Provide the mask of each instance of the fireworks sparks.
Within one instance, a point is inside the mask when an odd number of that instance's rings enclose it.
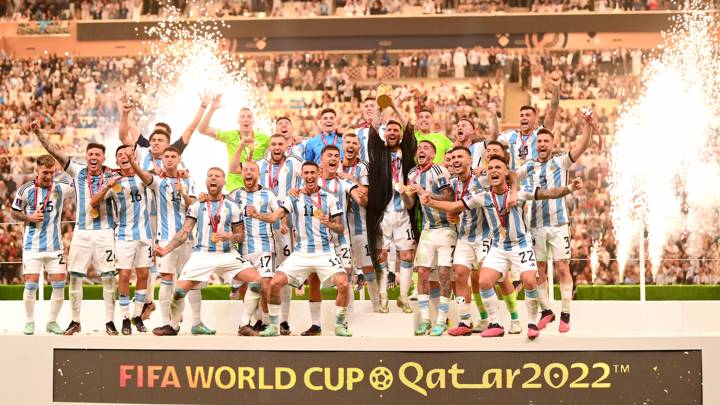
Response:
[[[720,49],[714,14],[697,0],[692,0],[688,5],[689,11],[675,18],[673,31],[665,33],[665,44],[659,55],[647,65],[642,77],[643,93],[635,102],[625,106],[618,123],[618,129],[612,151],[612,212],[621,280],[624,267],[639,239],[647,231],[648,256],[655,270],[658,266],[668,239],[676,239],[684,232],[700,239],[699,235],[717,225],[716,211],[720,206],[720,189],[718,183],[718,151],[713,149],[717,144],[717,134],[720,112],[718,103],[720,90]]]
[[[188,125],[197,111],[202,93],[223,94],[222,107],[213,116],[210,126],[219,129],[233,129],[238,127],[238,117],[241,107],[247,107],[254,112],[255,128],[267,132],[271,125],[264,103],[265,97],[248,79],[243,68],[243,61],[228,50],[227,41],[223,39],[221,31],[225,24],[220,19],[199,18],[195,24],[185,21],[173,8],[165,20],[148,29],[147,33],[159,40],[149,42],[149,55],[145,57],[144,82],[135,92],[139,100],[139,113],[149,125],[157,121],[168,123],[173,130],[173,139],[177,138]],[[207,169],[212,166],[227,167],[227,156],[224,145],[196,134],[192,141],[193,145],[183,155],[184,163],[198,179],[202,178]]]

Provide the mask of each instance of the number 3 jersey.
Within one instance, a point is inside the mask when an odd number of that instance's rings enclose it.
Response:
[[[153,182],[148,186],[155,194],[157,229],[157,239],[160,241],[170,241],[173,237],[183,226],[185,214],[188,208],[183,197],[181,192],[176,190],[176,184],[181,183],[186,194],[191,197],[195,197],[194,181],[190,177],[182,178],[176,178],[161,176],[153,176]],[[193,235],[190,235],[189,240],[194,240]]]
[[[517,170],[518,180],[526,183],[530,186],[546,189],[567,186],[568,180],[568,172],[573,163],[574,163],[569,153],[558,153],[546,162],[531,161],[526,163]],[[531,228],[536,228],[548,226],[558,226],[568,224],[568,215],[564,197],[562,198],[552,199],[540,201],[533,201],[530,206],[529,215]]]
[[[466,194],[462,200],[467,209],[483,208],[486,220],[492,229],[491,234],[492,246],[507,251],[529,248],[532,248],[532,240],[524,219],[524,202],[535,199],[535,189],[524,189],[517,192],[517,205],[508,209],[504,207],[507,194],[496,194],[488,188],[479,192]],[[504,227],[504,232],[500,229]]]
[[[26,222],[24,227],[23,246],[23,251],[44,252],[53,252],[62,250],[61,220],[63,207],[63,199],[69,196],[74,190],[72,186],[65,182],[54,181],[49,188],[41,188],[32,181],[22,185],[17,191],[12,206],[13,210],[30,216],[41,209],[44,215],[41,223]]]
[[[256,253],[266,253],[270,254],[274,253],[273,224],[247,216],[244,217],[245,228],[245,238],[244,242],[240,244],[240,251],[243,256]],[[243,188],[235,190],[228,195],[228,198],[236,202],[245,216],[247,207],[253,206],[258,213],[270,213],[279,208],[278,199],[273,191],[260,185],[258,190],[250,192]]]
[[[117,209],[117,218],[116,239],[120,241],[151,241],[154,239],[151,221],[149,199],[149,187],[144,184],[138,175],[124,176],[116,179],[116,184],[122,185],[122,190],[118,191],[111,190],[110,194],[114,202]]]
[[[295,227],[297,234],[294,251],[305,253],[334,253],[334,246],[332,238],[333,232],[326,226],[321,223],[319,217],[315,215],[316,210],[320,209],[324,215],[328,215],[332,221],[339,215],[343,214],[342,206],[335,195],[321,189],[311,195],[302,193],[297,197],[288,196],[282,206],[288,213],[292,214]]]

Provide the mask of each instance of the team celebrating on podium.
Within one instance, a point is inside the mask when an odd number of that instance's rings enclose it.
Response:
[[[105,166],[106,146],[88,143],[83,164],[71,160],[50,140],[44,129],[49,117],[34,119],[25,130],[37,137],[48,153],[36,159],[36,179],[19,187],[12,204],[12,216],[25,224],[23,243],[25,334],[35,334],[34,308],[42,271],[52,286],[47,333],[71,335],[81,332],[82,285],[90,266],[101,276],[107,335],[149,332],[144,323],[156,307],[153,297],[158,278],[161,325],[151,331],[158,336],[178,335],[186,298],[192,310],[192,335],[216,334],[203,323],[201,291],[215,274],[231,286],[230,299],[242,299],[239,336],[274,336],[291,334],[289,317],[292,300],[293,289],[302,288],[308,292],[311,324],[302,336],[321,335],[322,288],[335,289],[335,336],[352,337],[348,314],[354,311],[355,288],[366,288],[374,312],[389,313],[388,284],[398,284],[397,310],[409,314],[416,311],[410,301],[416,298],[419,321],[413,334],[498,337],[522,332],[516,298],[522,291],[527,309],[526,337],[534,340],[555,318],[548,298],[547,261],[552,259],[561,293],[560,332],[569,332],[573,285],[569,270],[570,248],[569,220],[564,197],[582,188],[582,180],[569,177],[570,167],[587,149],[596,124],[591,110],[583,109],[584,130],[569,152],[553,150],[559,141],[552,131],[559,105],[558,92],[559,77],[551,77],[553,96],[541,126],[537,110],[530,105],[521,107],[518,128],[500,134],[495,109],[491,135],[477,141],[474,121],[468,117],[459,118],[454,139],[432,132],[432,111],[419,107],[415,124],[397,108],[387,84],[377,88],[377,96],[362,101],[362,120],[352,129],[338,129],[336,111],[325,107],[318,116],[321,133],[298,142],[290,118],[276,117],[272,136],[254,130],[253,111],[243,107],[239,112],[237,129],[226,130],[209,127],[213,115],[221,106],[221,96],[202,95],[197,112],[181,136],[171,144],[172,129],[158,122],[146,139],[130,121],[132,102],[123,100],[119,137],[122,144],[115,151],[117,169]],[[205,173],[190,173],[181,159],[195,131],[226,144],[229,168],[212,167]],[[75,197],[75,226],[68,256],[63,255],[60,222],[64,199]],[[72,320],[64,331],[57,320],[68,283]],[[116,297],[122,317],[120,333],[115,326]],[[198,176],[205,175],[205,192],[196,193]],[[453,300],[457,306],[458,319],[447,319]],[[510,313],[509,322],[501,317],[501,299]],[[473,320],[473,300],[481,317]],[[438,315],[430,319],[431,305]]]

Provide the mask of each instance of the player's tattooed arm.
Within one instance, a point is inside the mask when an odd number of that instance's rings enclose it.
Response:
[[[223,239],[229,241],[234,244],[242,243],[245,239],[245,225],[241,223],[237,224],[232,224],[232,233],[228,233],[225,238],[221,237],[221,241]]]
[[[498,139],[500,133],[499,130],[499,122],[497,112],[497,105],[494,103],[488,103],[488,109],[490,113],[490,139],[488,140],[495,141]]]
[[[551,131],[553,129],[556,116],[559,110],[560,103],[559,98],[560,87],[562,83],[562,77],[559,72],[555,71],[550,76],[550,81],[551,99],[550,104],[543,123],[544,127]]]
[[[565,187],[562,187],[546,189],[537,188],[535,191],[535,200],[555,199],[563,197],[574,192],[583,188],[582,178],[577,177],[572,180],[571,184]]]
[[[39,210],[33,213],[28,215],[21,211],[11,210],[11,214],[12,218],[19,222],[28,223],[32,222],[33,223],[37,223],[42,222],[44,216],[43,212]]]
[[[46,151],[58,161],[63,169],[67,168],[69,161],[68,157],[64,154],[58,146],[50,142],[47,136],[41,128],[39,121],[35,120],[30,125],[30,130],[35,134],[42,145]]]
[[[188,238],[190,233],[194,228],[196,223],[196,219],[191,217],[186,217],[181,230],[176,233],[173,237],[171,241],[164,247],[157,246],[156,251],[156,255],[161,257],[167,254],[175,249],[179,246],[183,244]]]
[[[320,222],[331,230],[336,233],[342,233],[344,230],[344,226],[342,220],[343,215],[336,215],[332,218],[325,214],[320,217]]]

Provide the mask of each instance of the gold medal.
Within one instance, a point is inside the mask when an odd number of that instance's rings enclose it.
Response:
[[[505,239],[507,235],[506,229],[503,227],[501,227],[500,230],[500,234],[503,240],[504,239]]]
[[[518,162],[518,167],[523,166],[526,162],[527,161],[523,159],[519,159]]]
[[[112,186],[112,190],[116,193],[118,193],[122,191],[123,190],[123,186],[121,184],[117,183],[116,183]]]
[[[315,208],[313,214],[316,218],[320,218],[323,214],[322,210],[317,208]]]
[[[214,234],[211,234],[210,239],[213,243],[218,243],[219,239],[218,235],[216,233],[212,233]]]
[[[93,207],[90,211],[90,216],[94,219],[98,218],[100,215],[100,213],[98,209],[94,208]]]

